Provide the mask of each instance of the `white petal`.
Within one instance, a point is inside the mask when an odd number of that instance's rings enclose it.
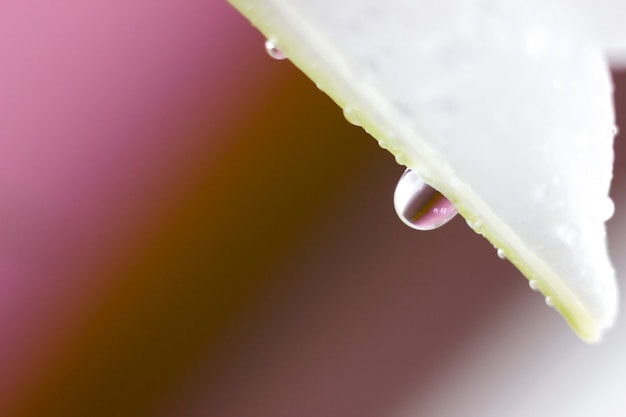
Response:
[[[570,2],[564,2],[566,7],[571,8],[573,14],[577,16],[580,22],[581,26],[584,26],[589,35],[608,55],[611,61],[615,66],[622,67],[626,67],[626,1],[620,0],[574,0]]]
[[[506,250],[507,258],[534,281],[583,339],[598,340],[605,329],[613,324],[617,308],[617,293],[614,272],[607,255],[604,223],[610,204],[607,196],[612,172],[613,116],[610,75],[602,53],[571,16],[563,14],[557,3],[542,4],[519,1],[495,2],[372,0],[268,0],[262,1],[233,1],[253,19],[268,37],[278,39],[288,56],[350,114],[351,121],[358,121],[404,163],[455,203],[460,213],[495,245]]]

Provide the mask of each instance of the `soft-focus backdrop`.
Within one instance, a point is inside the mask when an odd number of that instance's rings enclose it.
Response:
[[[622,416],[626,411],[626,317],[622,317],[601,346],[583,344],[528,286],[527,281],[459,218],[440,230],[424,233],[412,232],[394,217],[392,191],[403,169],[359,129],[346,123],[339,108],[287,62],[272,61],[263,50],[264,39],[223,0],[110,0],[102,3],[79,0],[5,0],[0,3],[0,416],[183,417],[218,416],[316,417],[421,416]],[[619,273],[626,271],[625,148],[618,135],[614,196],[618,211],[609,224],[610,248]],[[615,75],[620,126],[626,126],[626,75]]]

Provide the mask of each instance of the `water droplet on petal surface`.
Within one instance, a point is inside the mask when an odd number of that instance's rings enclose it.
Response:
[[[351,124],[357,126],[361,126],[360,120],[359,119],[354,108],[350,106],[346,106],[343,110],[344,118]]]
[[[498,248],[497,251],[497,255],[500,259],[505,260],[506,260],[506,256],[504,250],[502,248]]]
[[[449,221],[457,214],[457,210],[450,201],[435,189],[427,184],[415,173],[408,168],[401,177],[396,187],[394,195],[394,204],[396,212],[401,220],[410,227],[417,230],[431,230],[440,227]]]
[[[534,291],[538,291],[538,282],[535,280],[529,280],[529,287]]]
[[[608,197],[603,200],[603,202],[601,205],[600,216],[601,220],[606,221],[612,218],[615,212],[615,206],[613,200]]]
[[[277,60],[283,60],[287,58],[278,45],[277,41],[276,41],[272,39],[268,39],[265,43],[265,49],[269,56]]]
[[[546,296],[545,301],[546,305],[550,307],[554,307],[554,304],[551,296]]]

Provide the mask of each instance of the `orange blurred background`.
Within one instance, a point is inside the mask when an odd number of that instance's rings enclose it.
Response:
[[[481,409],[481,405],[512,395],[505,378],[518,378],[510,363],[557,363],[562,342],[594,359],[605,349],[619,351],[626,338],[609,335],[603,348],[587,348],[527,285],[527,281],[458,217],[444,228],[423,234],[408,229],[395,217],[391,194],[403,170],[360,129],[346,123],[339,108],[288,62],[272,61],[263,50],[264,39],[225,2],[114,0],[97,4],[76,0],[52,2],[8,0],[0,6],[0,416],[317,416],[446,415],[457,400],[464,415],[501,415],[495,408]],[[609,225],[609,236],[619,272],[626,234],[623,158],[626,151],[618,139],[614,193],[618,212]],[[484,371],[499,391],[477,389],[471,400],[460,395],[479,382]],[[626,109],[626,75],[616,74],[618,110]],[[466,371],[484,359],[487,369]],[[541,397],[534,415],[544,415]],[[626,404],[618,403],[612,411],[624,412]],[[624,334],[624,319],[615,333]],[[626,125],[623,110],[617,124]],[[536,380],[545,378],[538,367]]]

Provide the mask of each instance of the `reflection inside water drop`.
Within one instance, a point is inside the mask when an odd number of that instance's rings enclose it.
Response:
[[[415,173],[408,168],[401,177],[396,187],[394,195],[394,203],[395,209],[400,219],[411,228],[418,230],[431,230],[440,227],[449,221],[457,214],[457,210],[449,200],[436,190],[427,184]]]
[[[265,43],[265,49],[269,56],[277,60],[282,60],[287,59],[285,55],[279,47],[277,42],[276,41],[272,39],[268,39]]]

